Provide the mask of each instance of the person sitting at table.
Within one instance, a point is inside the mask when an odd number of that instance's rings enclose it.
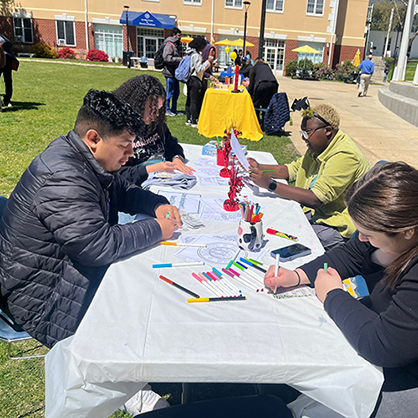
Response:
[[[186,54],[190,55],[191,75],[187,84],[187,91],[186,112],[187,120],[186,124],[197,129],[197,125],[201,107],[203,100],[204,91],[202,81],[204,72],[208,70],[214,60],[214,56],[209,54],[206,61],[202,61],[202,53],[208,42],[202,37],[196,37],[191,41],[187,50],[186,49]]]
[[[169,204],[166,198],[140,188],[113,174],[121,168],[133,153],[134,132],[140,132],[142,123],[138,114],[128,105],[109,92],[90,90],[84,98],[73,129],[65,136],[58,137],[39,155],[34,159],[22,176],[10,197],[0,222],[0,277],[1,309],[22,329],[49,348],[53,347],[57,342],[74,334],[88,307],[109,265],[169,238],[181,223],[177,209]],[[147,214],[151,217],[143,221],[124,225],[118,225],[118,211],[134,214],[139,213]]]
[[[184,164],[185,156],[182,148],[179,144],[177,138],[173,137],[165,121],[165,91],[163,86],[157,78],[149,75],[142,75],[131,78],[114,91],[115,95],[134,109],[141,117],[147,128],[143,133],[137,133],[133,147],[134,154],[119,171],[123,178],[139,186],[148,178],[149,173],[156,172],[172,172],[176,169],[184,173],[192,174],[194,170]]]
[[[370,167],[365,157],[353,141],[339,129],[340,118],[335,109],[326,104],[306,109],[301,124],[301,135],[308,149],[304,156],[289,164],[283,165],[259,165],[255,159],[248,159],[251,172],[250,176],[254,183],[284,198],[296,201],[302,205],[303,209],[320,241],[326,250],[343,243],[351,237],[355,231],[355,227],[348,214],[344,201],[345,194],[352,184],[356,182]],[[285,179],[295,185],[289,185],[276,182],[272,179]],[[274,170],[274,173],[263,173],[263,170]]]
[[[418,409],[418,305],[418,176],[418,170],[404,163],[379,163],[353,185],[346,195],[345,199],[349,213],[357,229],[357,233],[345,244],[292,271],[281,267],[278,276],[274,278],[274,266],[270,267],[265,276],[265,285],[273,290],[276,286],[286,288],[303,285],[314,286],[318,298],[324,305],[325,310],[360,356],[375,365],[383,368],[385,381],[373,417],[384,418],[413,417]],[[361,274],[366,281],[371,295],[357,301],[344,290],[342,280]],[[324,270],[325,262],[329,267]]]
[[[244,78],[249,78],[249,73],[252,67],[252,65],[250,61],[247,57],[244,57],[242,60],[242,65],[239,71],[239,73],[243,75]]]
[[[254,66],[250,69],[249,74],[250,81],[249,90],[260,125],[260,127],[264,130],[262,113],[259,109],[261,108],[266,109],[268,106],[273,95],[277,92],[279,85],[276,78],[268,64],[264,62],[261,57],[257,57],[254,62]]]

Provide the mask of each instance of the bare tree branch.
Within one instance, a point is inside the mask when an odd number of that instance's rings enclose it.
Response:
[[[403,23],[401,18],[400,15],[398,7],[397,0],[392,0],[392,2],[396,11],[396,12],[398,19],[400,25],[403,32]],[[406,2],[403,0],[401,0],[404,5],[407,6],[407,2]]]

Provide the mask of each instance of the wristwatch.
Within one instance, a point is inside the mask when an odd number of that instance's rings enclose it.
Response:
[[[175,158],[180,159],[180,161],[184,162],[184,157],[183,157],[180,155],[175,155],[172,159],[173,162]]]
[[[275,191],[277,187],[277,182],[273,180],[272,181],[269,185],[268,187],[268,191],[273,192]]]

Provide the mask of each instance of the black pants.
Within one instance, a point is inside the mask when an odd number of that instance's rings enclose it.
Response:
[[[202,82],[198,77],[192,76],[189,80],[187,84],[187,91],[186,112],[187,120],[191,121],[192,124],[196,124],[198,120],[203,99],[204,92]]]
[[[0,78],[2,73],[3,75],[5,86],[4,105],[8,105],[10,101],[12,96],[13,91],[12,80],[12,62],[13,58],[9,54],[5,54],[6,60],[6,64],[4,68],[0,70]]]
[[[263,112],[256,110],[260,108],[266,109],[270,103],[271,99],[278,89],[278,83],[273,81],[265,81],[260,83],[254,93],[253,100],[254,107],[256,111],[257,117],[261,127],[264,131],[264,116],[262,117]]]

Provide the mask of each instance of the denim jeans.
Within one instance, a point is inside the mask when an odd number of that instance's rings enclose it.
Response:
[[[178,79],[166,77],[166,110],[175,113],[177,113],[177,103],[180,92],[180,88]],[[170,106],[170,99],[171,101],[171,109]]]

